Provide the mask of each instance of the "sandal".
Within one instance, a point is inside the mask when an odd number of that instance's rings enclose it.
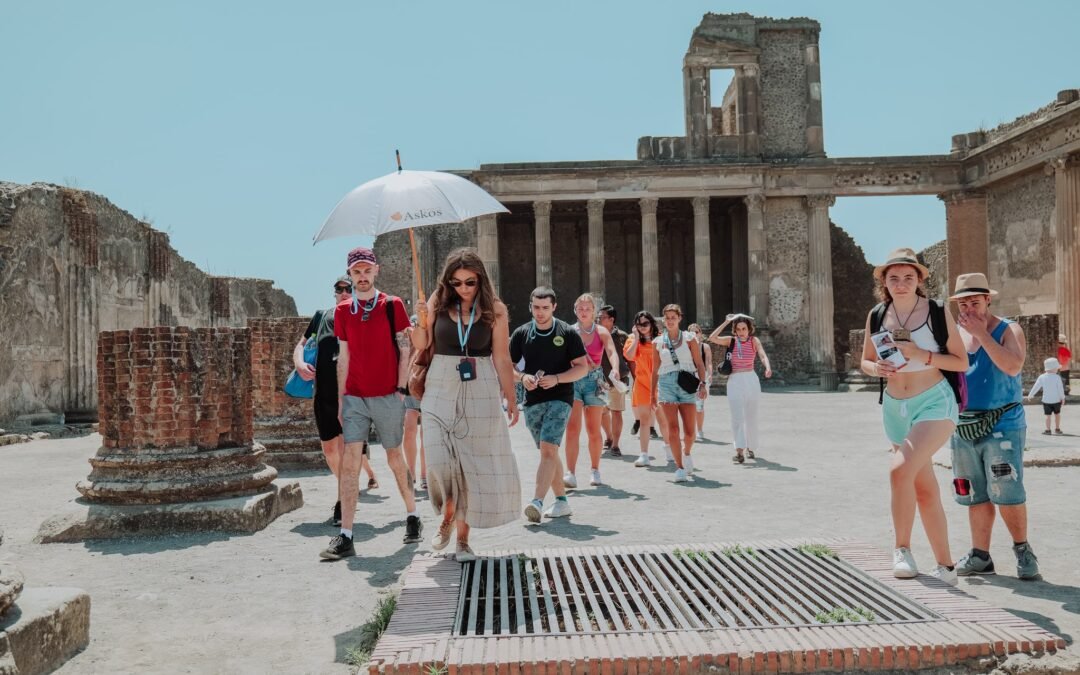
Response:
[[[746,449],[746,458],[751,459],[755,459],[755,455],[752,449],[747,448],[749,449]]]
[[[733,462],[739,464],[744,463],[745,459],[743,453],[741,449],[737,449],[737,453],[733,458]]]

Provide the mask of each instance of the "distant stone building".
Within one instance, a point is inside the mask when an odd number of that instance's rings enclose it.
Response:
[[[96,194],[44,184],[20,185],[0,181],[0,421],[9,421],[23,415],[45,413],[91,418],[97,413],[96,347],[99,332],[152,326],[243,327],[250,317],[295,316],[295,301],[267,280],[209,276],[178,255],[165,233],[153,229]]]

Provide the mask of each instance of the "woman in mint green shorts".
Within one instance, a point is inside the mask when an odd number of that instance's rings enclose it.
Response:
[[[867,375],[883,378],[887,385],[883,398],[884,429],[892,447],[890,475],[892,516],[895,535],[893,575],[899,578],[917,577],[918,569],[910,551],[912,531],[917,507],[937,564],[930,574],[952,585],[957,583],[948,538],[947,523],[931,461],[933,454],[947,442],[956,427],[959,410],[954,392],[942,374],[943,370],[963,372],[968,368],[967,354],[951,315],[927,297],[922,286],[930,271],[918,261],[912,249],[901,248],[892,253],[886,263],[874,269],[881,303],[867,318],[861,368]],[[879,331],[888,331],[897,351],[903,356],[902,365],[880,356],[872,336],[872,317],[883,309],[884,313]],[[939,345],[933,335],[932,315],[945,321],[948,331],[947,345]]]

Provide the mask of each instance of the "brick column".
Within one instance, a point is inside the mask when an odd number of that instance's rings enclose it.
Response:
[[[592,199],[587,201],[588,223],[588,259],[589,291],[601,302],[606,295],[605,274],[604,228],[603,215],[605,201],[601,199]]]
[[[957,277],[963,273],[980,272],[989,275],[988,262],[988,233],[986,197],[984,193],[973,191],[963,191],[939,195],[946,207],[947,249],[947,274],[946,287],[951,294]]]
[[[654,197],[646,197],[639,200],[641,212],[642,232],[642,274],[643,308],[656,316],[660,311],[659,286],[657,216],[658,199]]]
[[[1055,175],[1055,205],[1056,227],[1055,254],[1055,288],[1060,331],[1066,334],[1073,346],[1080,344],[1080,156],[1064,156],[1051,161],[1049,168]]]
[[[836,369],[834,349],[832,261],[831,254],[831,240],[828,209],[836,202],[833,195],[812,195],[805,198],[809,212],[809,229],[808,233],[809,247],[808,265],[809,279],[809,329],[810,355],[813,368],[821,375],[821,387],[827,390],[835,389],[836,379]]]
[[[283,385],[293,368],[292,355],[296,345],[311,320],[307,317],[288,317],[286,318],[250,319],[247,324],[251,332],[251,363],[253,418],[253,433],[255,440],[266,448],[265,462],[278,469],[288,468],[327,469],[313,417],[311,400],[292,398],[283,393]]]
[[[533,206],[535,225],[536,286],[552,286],[551,233],[550,217],[552,206],[551,201],[534,201]]]
[[[479,255],[495,288],[496,293],[499,293],[500,278],[497,218],[496,213],[477,217],[477,247]]]
[[[748,312],[760,325],[768,321],[768,302],[769,298],[767,252],[767,243],[764,220],[765,198],[763,194],[755,193],[746,196],[743,200],[747,210],[748,272],[749,302]]]
[[[695,274],[696,322],[706,327],[713,327],[711,281],[711,243],[709,217],[710,198],[706,196],[699,196],[692,199],[694,218]]]

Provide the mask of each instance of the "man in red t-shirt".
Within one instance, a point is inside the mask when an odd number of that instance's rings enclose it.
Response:
[[[410,320],[401,299],[383,293],[374,287],[379,268],[375,254],[370,248],[360,247],[348,252],[347,269],[353,284],[353,298],[336,305],[333,330],[339,342],[337,369],[344,445],[339,485],[339,496],[342,507],[340,533],[320,555],[324,559],[335,560],[355,555],[352,537],[359,477],[363,455],[367,452],[370,427],[374,424],[407,509],[405,543],[420,542],[422,528],[401,448],[403,433],[411,341],[409,337]]]

